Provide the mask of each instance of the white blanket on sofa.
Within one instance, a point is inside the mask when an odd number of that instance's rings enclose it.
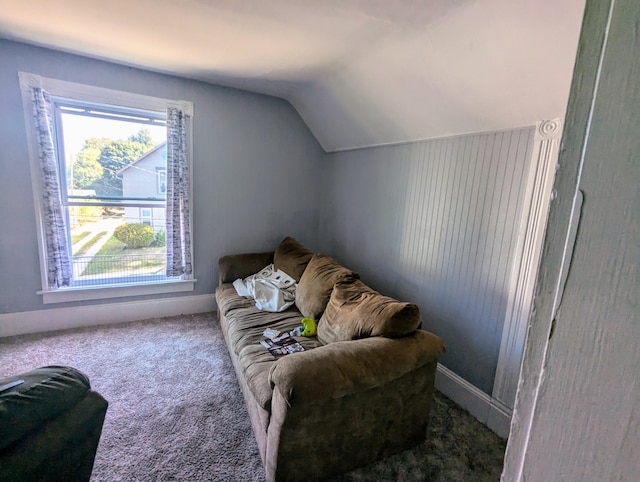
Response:
[[[264,268],[259,272],[244,279],[238,279],[233,282],[233,285],[240,296],[245,296],[253,298],[259,310],[274,312],[280,312],[290,307],[295,302],[295,292],[297,285],[295,280],[281,270],[275,270],[273,263]]]

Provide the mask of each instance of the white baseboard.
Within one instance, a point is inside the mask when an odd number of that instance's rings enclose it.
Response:
[[[438,364],[435,383],[436,388],[446,396],[468,411],[477,419],[505,440],[509,434],[512,410],[497,400],[488,395],[452,371],[440,364]]]
[[[213,294],[187,296],[93,305],[46,309],[24,312],[0,314],[0,337],[19,335],[106,324],[135,321],[150,318],[207,312],[215,310],[215,300]]]

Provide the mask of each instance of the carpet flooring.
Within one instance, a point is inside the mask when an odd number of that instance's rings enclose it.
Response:
[[[68,365],[76,367],[89,376],[93,388],[110,401],[92,475],[92,482],[133,481],[264,481],[264,473],[243,400],[215,313],[209,313],[6,338],[0,338],[0,378],[46,365]],[[499,481],[506,443],[444,396],[436,392],[432,408],[427,440],[420,446],[337,477],[332,481]]]

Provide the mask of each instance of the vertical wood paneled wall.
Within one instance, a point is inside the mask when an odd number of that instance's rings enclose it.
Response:
[[[533,127],[516,130],[463,136],[327,154],[323,187],[324,199],[320,234],[323,248],[343,263],[360,272],[364,281],[380,291],[417,303],[423,314],[423,327],[443,337],[448,348],[440,362],[487,393],[491,393],[498,357],[508,295],[513,250],[516,240],[534,135]]]

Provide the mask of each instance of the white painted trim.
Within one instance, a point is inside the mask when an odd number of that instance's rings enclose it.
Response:
[[[439,391],[466,410],[472,415],[502,438],[506,439],[509,433],[511,420],[511,409],[482,391],[452,371],[438,363],[436,374],[435,386]]]
[[[537,123],[523,206],[519,231],[513,258],[513,264],[508,295],[508,301],[492,396],[510,408],[514,406],[527,329],[532,307],[535,286],[542,250],[558,156],[562,125],[561,119],[544,120]]]
[[[162,317],[214,311],[216,309],[215,298],[213,294],[198,295],[104,304],[61,308],[56,308],[14,313],[0,314],[0,337],[10,336],[108,324],[127,322],[157,317]]]
[[[53,291],[38,291],[38,294],[43,295],[43,303],[46,304],[77,301],[83,301],[145,295],[153,295],[180,292],[193,291],[197,280],[178,280],[162,282],[155,282],[144,284],[127,284],[112,286],[86,287],[80,288],[63,288]]]
[[[56,96],[72,99],[111,105],[117,105],[155,111],[164,111],[169,107],[179,108],[189,116],[193,116],[193,103],[189,101],[168,99],[110,89],[45,77],[36,74],[25,72],[18,72],[21,89],[28,91],[30,87],[39,87]]]
[[[392,141],[360,146],[341,148],[330,150],[324,149],[326,154],[330,154],[362,150],[401,145],[406,145],[428,141],[440,140],[481,135],[516,131],[521,130],[530,129],[532,125],[521,126],[487,131],[476,131],[446,134],[439,136],[424,138],[409,139],[397,141]]]

